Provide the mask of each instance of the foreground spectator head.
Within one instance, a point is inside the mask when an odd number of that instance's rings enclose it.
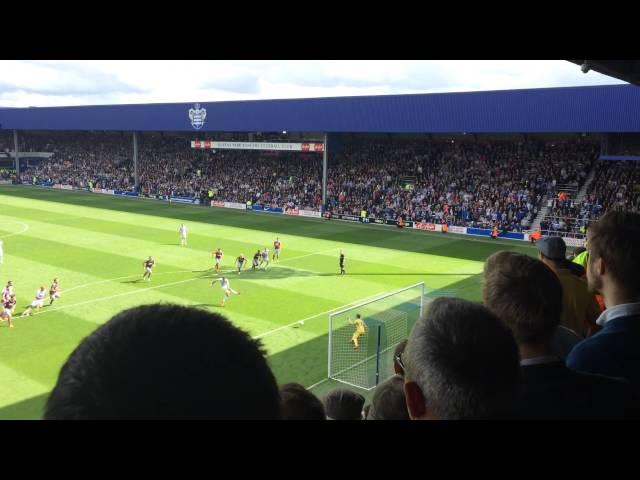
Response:
[[[560,323],[562,308],[562,287],[560,281],[554,272],[542,262],[524,254],[507,251],[500,251],[490,256],[485,262],[483,278],[483,304],[488,308],[510,328],[523,355],[527,357],[527,351],[531,349],[547,349]]]
[[[405,392],[409,413],[412,419],[478,419],[503,418],[511,415],[519,383],[519,365],[518,348],[509,329],[485,307],[462,299],[438,298],[430,304],[425,314],[414,326],[402,358],[405,371]]]
[[[325,395],[324,402],[327,418],[333,420],[362,420],[363,410],[365,399],[362,395],[347,389],[334,389]]]
[[[552,237],[547,237],[539,239],[535,244],[539,251],[541,260],[551,261],[557,264],[563,264],[566,259],[566,245],[564,241],[561,237],[554,236]]]
[[[405,351],[408,340],[407,338],[399,343],[396,347],[394,351],[394,371],[396,375],[404,376],[404,373],[402,367],[399,362],[402,354]]]
[[[398,375],[394,375],[378,385],[374,392],[371,406],[367,415],[367,420],[410,420],[404,392],[404,378]]]
[[[48,400],[45,411],[45,419],[278,419],[280,411],[278,388],[260,343],[219,314],[177,305],[155,304],[124,310],[86,337],[72,353],[62,368],[57,383]]]
[[[546,265],[553,270],[558,277],[562,286],[563,296],[563,304],[561,320],[562,325],[572,330],[582,337],[588,337],[597,331],[596,320],[602,312],[594,296],[589,290],[585,281],[581,278],[584,274],[583,269],[573,262],[566,260],[566,245],[562,237],[546,237],[535,243],[539,250],[539,259]]]
[[[597,319],[597,324],[603,328],[598,333],[576,345],[567,358],[567,366],[575,370],[628,379],[637,389],[640,385],[640,357],[638,353],[640,342],[640,279],[637,274],[640,263],[640,214],[625,212],[609,212],[589,228],[587,275],[590,288],[601,293],[607,308]]]
[[[324,407],[322,403],[315,395],[310,392],[302,385],[295,383],[291,383],[280,386],[281,405],[282,409],[281,418],[284,420],[326,420],[326,416]]]
[[[640,214],[627,212],[608,212],[588,229],[588,244],[589,256],[587,266],[587,276],[589,285],[592,290],[601,293],[608,308],[614,305],[640,301],[640,277],[637,270],[640,265]]]
[[[637,401],[628,382],[576,372],[567,368],[562,357],[557,351],[563,342],[574,349],[577,344],[575,334],[559,325],[563,304],[562,285],[556,274],[542,262],[529,256],[514,252],[502,251],[491,255],[486,261],[484,269],[483,296],[485,305],[503,321],[512,331],[520,348],[522,372],[522,388],[515,414],[516,418],[536,419],[618,419],[637,416],[635,405]],[[569,348],[562,353],[567,356]]]

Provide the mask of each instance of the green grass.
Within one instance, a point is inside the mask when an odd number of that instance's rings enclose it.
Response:
[[[261,337],[269,355],[270,363],[280,383],[297,382],[310,387],[318,394],[336,385],[326,380],[328,312],[423,280],[429,288],[455,289],[459,297],[480,300],[480,274],[485,257],[500,249],[533,252],[527,244],[357,224],[175,204],[146,200],[18,186],[1,186],[0,191],[0,236],[4,241],[4,265],[0,265],[0,284],[13,279],[18,300],[17,315],[29,304],[40,284],[48,288],[53,277],[60,278],[62,298],[32,317],[15,319],[14,330],[0,323],[0,418],[41,418],[43,405],[65,359],[82,338],[123,308],[160,301],[194,305],[221,312],[252,335]],[[225,252],[223,269],[231,269],[232,259],[242,252],[250,258],[257,248],[271,247],[277,235],[283,243],[282,260],[264,271],[230,274],[232,287],[243,294],[231,298],[223,309],[215,305],[220,301],[220,288],[210,288],[211,251],[220,245]],[[152,282],[138,282],[142,272],[141,262],[150,254],[157,260]],[[180,247],[177,230],[182,221],[189,227],[189,247]],[[347,276],[339,276],[338,257],[340,248],[345,250]],[[305,318],[304,325],[286,326]]]

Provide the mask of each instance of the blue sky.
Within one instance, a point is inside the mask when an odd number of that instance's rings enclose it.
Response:
[[[594,72],[582,73],[579,66],[563,60],[470,60],[466,61],[348,60],[282,60],[194,61],[126,60],[40,61],[0,60],[0,106],[12,107],[171,102],[197,102],[231,100],[426,93],[616,84],[625,82]]]

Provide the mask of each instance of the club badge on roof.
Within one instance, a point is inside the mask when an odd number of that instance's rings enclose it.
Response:
[[[204,125],[207,113],[205,108],[201,108],[199,104],[195,104],[194,108],[189,109],[189,117],[191,124],[194,129],[201,129]]]

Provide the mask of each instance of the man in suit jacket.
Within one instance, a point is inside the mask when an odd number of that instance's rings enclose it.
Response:
[[[603,330],[576,345],[567,358],[567,366],[581,371],[626,378],[638,389],[640,388],[640,214],[628,212],[608,212],[588,229],[589,255],[587,265],[587,277],[590,290],[601,293],[607,309],[599,316],[596,322]]]
[[[561,320],[563,304],[562,284],[554,272],[544,263],[529,256],[509,251],[500,251],[488,258],[484,267],[483,290],[484,303],[494,314],[510,328],[518,345],[520,356],[522,387],[516,409],[516,418],[531,419],[610,419],[639,418],[638,399],[628,381],[583,373],[567,368],[562,359],[552,353],[553,341]]]

